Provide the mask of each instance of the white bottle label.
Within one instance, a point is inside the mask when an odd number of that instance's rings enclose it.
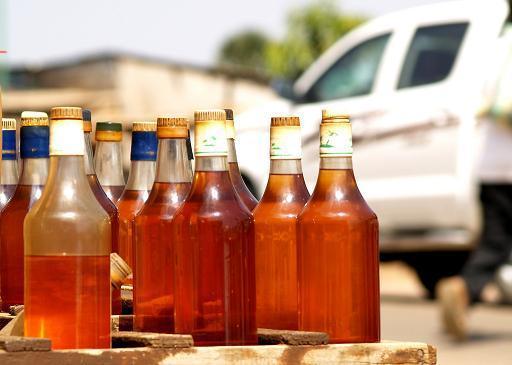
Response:
[[[270,128],[270,159],[302,159],[301,140],[301,131],[300,126],[274,126]]]
[[[322,122],[320,126],[320,157],[333,157],[352,156],[353,149],[352,148],[352,139],[351,126],[350,122]]]
[[[227,156],[226,121],[213,121],[196,121],[194,130],[195,136],[195,144],[194,146],[195,154],[200,157],[205,156]]]
[[[84,155],[84,143],[83,124],[82,120],[50,120],[50,155]]]

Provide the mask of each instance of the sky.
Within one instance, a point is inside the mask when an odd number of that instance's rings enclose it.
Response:
[[[179,62],[208,66],[215,63],[218,50],[223,41],[232,34],[249,29],[261,30],[271,37],[278,38],[284,35],[286,16],[291,9],[305,5],[316,0],[260,0],[256,1],[228,0],[203,1],[195,0],[73,0],[0,0],[0,48],[8,51],[7,56],[0,56],[10,64],[23,64],[35,66],[96,53],[122,51]],[[439,1],[435,0],[342,0],[338,2],[343,11],[371,17],[411,6]]]

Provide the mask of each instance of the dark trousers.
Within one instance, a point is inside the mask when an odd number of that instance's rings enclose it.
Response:
[[[462,271],[462,276],[466,283],[469,291],[470,297],[473,302],[478,301],[481,293],[485,285],[492,280],[497,269],[510,258],[512,247],[512,184],[485,184],[481,185],[480,198],[482,204],[483,216],[483,229],[481,239],[479,244],[469,258]]]

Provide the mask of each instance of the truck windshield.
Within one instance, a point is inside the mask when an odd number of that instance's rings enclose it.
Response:
[[[449,74],[452,69],[468,26],[468,23],[454,23],[441,25],[420,27],[416,30],[405,59],[397,88],[399,89],[416,86],[430,84],[444,80]]]
[[[373,86],[381,59],[386,45],[389,39],[391,34],[387,33],[364,41],[351,49],[335,62],[316,82],[307,93],[305,98],[307,102],[313,102],[337,99],[368,94],[372,91]]]

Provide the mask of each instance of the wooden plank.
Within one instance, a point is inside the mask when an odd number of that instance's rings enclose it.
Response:
[[[385,342],[373,344],[348,344],[317,346],[292,346],[280,345],[260,346],[196,347],[179,349],[143,348],[103,350],[75,350],[42,352],[24,352],[10,353],[0,350],[0,364],[9,361],[17,364],[32,363],[39,365],[62,364],[70,364],[95,365],[106,364],[119,365],[128,363],[133,365],[144,364],[167,364],[171,365],[208,364],[216,365],[225,364],[260,365],[266,364],[301,365],[326,364],[349,365],[432,365],[436,364],[436,352],[435,347],[422,343]]]
[[[37,351],[51,351],[51,341],[47,339],[41,338],[35,338],[15,336],[8,336],[0,335],[0,349],[6,352],[14,352]]]
[[[270,345],[283,344],[296,346],[299,345],[324,345],[328,344],[329,337],[326,333],[320,332],[292,331],[288,330],[260,329],[257,330],[258,338],[258,343],[261,345]]]
[[[123,331],[112,334],[112,348],[119,348],[146,347],[155,348],[188,348],[193,346],[193,340],[191,335],[169,334],[142,332]]]

